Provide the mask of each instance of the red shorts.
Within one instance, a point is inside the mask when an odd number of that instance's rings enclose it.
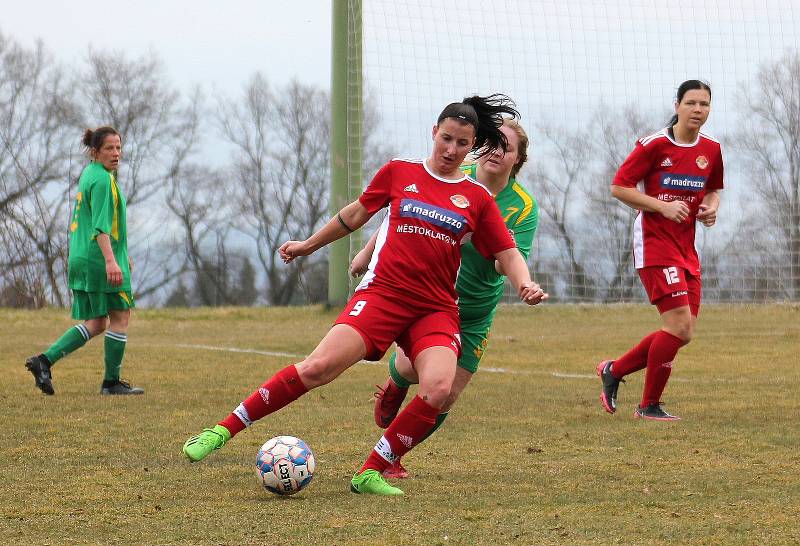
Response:
[[[369,288],[356,291],[334,323],[350,325],[363,337],[367,350],[365,360],[379,361],[395,340],[413,362],[418,354],[427,347],[444,346],[453,350],[458,358],[461,348],[459,333],[460,325],[456,307],[449,311],[421,306],[404,297]]]
[[[637,270],[651,303],[656,306],[661,313],[680,307],[689,306],[692,315],[698,316],[702,293],[702,284],[700,276],[693,275],[683,268],[675,266],[654,266],[642,268]]]

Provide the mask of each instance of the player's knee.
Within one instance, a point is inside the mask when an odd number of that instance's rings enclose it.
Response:
[[[336,378],[337,374],[334,367],[329,359],[323,356],[321,357],[311,355],[296,366],[300,378],[304,385],[309,389],[324,385],[332,381]]]
[[[680,322],[672,326],[670,333],[684,342],[684,345],[688,344],[691,340],[693,336],[694,330],[690,321]]]
[[[438,379],[430,381],[425,385],[420,385],[420,392],[424,400],[425,400],[431,405],[441,410],[447,403],[450,393],[450,382]]]
[[[107,325],[107,320],[105,317],[88,320],[84,322],[84,326],[89,334],[90,338],[92,338],[103,333],[106,329]]]

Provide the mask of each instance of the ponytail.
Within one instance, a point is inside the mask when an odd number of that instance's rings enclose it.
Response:
[[[437,118],[437,125],[447,118],[453,118],[465,124],[471,124],[475,128],[476,138],[472,151],[479,151],[477,158],[491,153],[499,147],[505,152],[508,144],[505,135],[500,129],[504,122],[503,114],[507,114],[513,118],[520,118],[519,114],[512,99],[503,94],[493,94],[485,97],[477,96],[467,97],[461,102],[448,104]]]

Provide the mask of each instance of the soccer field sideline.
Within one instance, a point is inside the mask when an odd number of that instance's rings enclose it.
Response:
[[[144,343],[141,347],[160,348],[165,348],[169,347],[200,350],[249,354],[302,359],[308,356],[297,354],[275,351],[270,351],[247,348],[226,347],[196,344],[181,344],[169,345]],[[597,380],[597,374],[581,374],[556,371],[532,370],[513,370],[505,368],[488,366],[481,366],[478,372],[517,375],[541,375],[564,379]],[[373,361],[361,360],[356,364],[376,366],[386,365],[385,361]],[[736,380],[718,377],[711,380],[716,383],[735,383]],[[669,381],[685,382],[696,381],[698,380],[676,377],[671,377]]]

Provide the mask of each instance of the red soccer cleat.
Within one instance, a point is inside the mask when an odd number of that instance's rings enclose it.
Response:
[[[387,468],[383,471],[382,475],[386,478],[393,479],[404,479],[409,477],[409,473],[404,467],[401,463],[401,459],[399,458]]]
[[[375,403],[374,416],[376,424],[381,428],[387,428],[397,415],[408,391],[408,387],[402,388],[397,386],[389,377],[383,387],[377,386],[379,391],[375,393]]]

